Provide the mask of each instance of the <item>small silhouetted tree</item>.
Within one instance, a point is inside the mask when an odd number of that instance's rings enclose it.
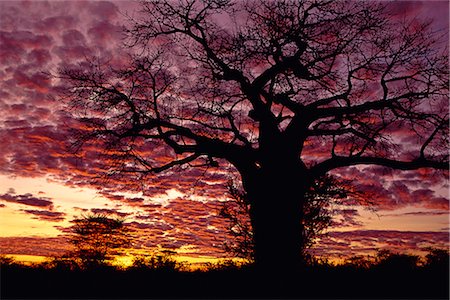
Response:
[[[79,142],[94,141],[110,148],[111,176],[136,174],[140,176],[165,171],[177,166],[208,165],[215,167],[220,163],[229,163],[239,172],[250,207],[250,218],[253,230],[255,261],[262,269],[295,268],[302,264],[301,252],[305,242],[306,195],[316,180],[332,171],[359,165],[374,165],[399,170],[414,170],[425,168],[448,170],[448,52],[429,22],[408,18],[397,18],[390,13],[391,2],[373,1],[256,1],[200,0],[170,1],[151,0],[142,2],[141,11],[130,19],[130,24],[125,31],[133,53],[127,66],[112,68],[92,60],[62,69],[58,78],[63,80],[64,96],[82,124]],[[406,147],[401,135],[408,135]],[[290,263],[279,264],[280,257]]]
[[[113,256],[119,253],[119,249],[129,246],[130,242],[130,237],[122,219],[113,218],[100,214],[94,214],[81,217],[73,220],[72,234],[70,237],[70,243],[75,247],[69,256],[79,261],[82,267],[88,268],[103,265],[112,260]]]

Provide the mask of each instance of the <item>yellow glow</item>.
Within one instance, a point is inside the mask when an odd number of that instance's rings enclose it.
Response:
[[[15,195],[21,195],[29,193],[36,197],[48,197],[53,203],[52,211],[66,213],[66,220],[59,222],[55,222],[39,219],[35,216],[21,211],[22,210],[47,210],[50,208],[43,208],[9,202],[0,201],[5,207],[0,208],[0,237],[25,236],[56,236],[62,233],[54,227],[59,226],[66,227],[70,225],[69,221],[75,216],[78,216],[81,212],[73,208],[87,209],[104,207],[111,204],[110,200],[98,195],[96,190],[84,188],[74,188],[63,185],[59,183],[50,181],[43,177],[37,178],[16,178],[0,175],[0,194],[8,193],[10,189],[14,189],[15,193],[9,193]]]
[[[47,260],[48,258],[44,256],[30,255],[24,255],[10,254],[12,255],[5,255],[14,259],[15,261],[27,264],[36,263],[41,263]]]
[[[20,212],[12,208],[14,206],[8,204],[8,207],[0,208],[0,237],[28,236],[44,236],[51,237],[56,236],[61,233],[61,232],[52,226],[56,224],[60,225],[63,223],[57,223],[33,219],[30,215]]]
[[[106,204],[111,203],[109,200],[97,194],[97,191],[93,189],[83,188],[73,188],[47,179],[43,177],[35,178],[26,178],[22,177],[18,178],[14,178],[0,175],[0,193],[6,193],[8,189],[13,188],[16,194],[23,194],[30,193],[34,196],[39,197],[49,197],[54,203],[55,209],[71,209],[75,207],[90,209],[91,208],[97,208]]]
[[[223,261],[223,258],[219,258],[206,256],[198,257],[194,257],[182,255],[173,255],[172,258],[177,261],[184,264],[187,269],[185,270],[193,270],[200,269],[209,263],[214,264]],[[130,255],[125,256],[120,256],[116,257],[113,263],[115,265],[127,268],[131,266],[133,262],[134,256]],[[238,258],[234,258],[231,260],[238,262],[243,262],[244,260]]]
[[[120,257],[116,257],[113,263],[115,265],[121,266],[124,267],[128,267],[132,265],[133,261],[133,256],[118,256]]]

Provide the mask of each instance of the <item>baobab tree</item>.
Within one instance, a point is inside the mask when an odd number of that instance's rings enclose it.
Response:
[[[298,266],[302,264],[300,253],[305,240],[303,227],[305,194],[316,179],[336,169],[359,165],[375,165],[400,170],[414,170],[422,168],[448,170],[447,140],[448,134],[448,56],[438,32],[434,32],[430,22],[390,14],[390,3],[359,1],[242,1],[214,0],[153,1],[143,1],[141,11],[132,17],[125,31],[130,52],[129,64],[120,68],[108,67],[92,59],[79,66],[63,68],[59,75],[66,87],[64,95],[84,126],[80,141],[94,140],[105,144],[111,152],[113,174],[149,174],[165,171],[180,165],[208,164],[215,167],[225,162],[231,164],[238,172],[250,205],[250,216],[254,234],[255,263],[266,270]],[[402,134],[408,137],[406,144],[399,138]],[[281,257],[289,263],[278,264]]]
[[[301,246],[301,255],[303,259],[307,260],[311,258],[308,249],[314,245],[328,227],[332,226],[332,209],[333,205],[339,205],[350,196],[354,199],[358,199],[358,202],[368,202],[362,198],[362,194],[351,190],[345,187],[348,182],[339,182],[333,177],[327,175],[320,178],[313,183],[305,194],[303,209],[303,242]],[[219,214],[226,220],[228,227],[228,232],[232,239],[224,242],[224,250],[228,253],[251,262],[254,261],[254,237],[250,217],[250,213],[251,205],[245,192],[241,190],[230,180],[228,186],[229,200],[223,203]]]

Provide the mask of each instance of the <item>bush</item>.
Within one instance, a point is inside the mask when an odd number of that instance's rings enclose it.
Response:
[[[371,268],[374,264],[374,260],[373,257],[367,256],[358,255],[349,258],[345,260],[344,265],[345,266],[357,269],[367,269]]]
[[[388,250],[380,250],[377,254],[375,261],[375,266],[378,268],[385,268],[399,271],[402,270],[409,270],[414,269],[418,267],[419,260],[419,256],[407,254],[394,253]]]
[[[172,256],[173,253],[163,251],[163,252],[146,256],[144,255],[135,257],[131,266],[130,269],[139,270],[148,270],[169,271],[182,271],[186,268],[184,264],[175,260]]]
[[[246,267],[251,267],[253,263],[246,261],[239,261],[231,259],[224,259],[218,261],[214,263],[207,263],[205,269],[207,272],[210,271],[228,271],[241,270]]]
[[[14,259],[14,258],[3,255],[0,255],[0,267],[5,267],[17,265],[17,263]]]
[[[46,269],[65,270],[72,271],[79,270],[82,268],[81,264],[76,258],[72,257],[69,255],[63,255],[65,256],[53,257],[49,259],[40,265]]]
[[[450,254],[448,250],[446,249],[442,249],[430,248],[428,249],[429,253],[425,257],[426,261],[425,262],[425,267],[439,269],[447,269],[449,268],[450,260]]]

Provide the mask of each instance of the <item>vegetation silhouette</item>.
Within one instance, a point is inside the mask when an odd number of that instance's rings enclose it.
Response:
[[[141,11],[131,16],[125,31],[131,54],[127,66],[111,66],[100,59],[89,59],[79,65],[68,64],[56,75],[61,81],[61,95],[80,123],[76,146],[91,145],[102,146],[110,164],[105,169],[114,179],[134,174],[134,181],[141,182],[153,174],[166,171],[177,166],[218,168],[222,165],[233,166],[240,176],[250,207],[249,213],[253,232],[255,262],[263,273],[288,273],[302,265],[302,250],[307,240],[304,220],[306,195],[316,180],[333,171],[359,165],[379,166],[399,170],[416,170],[422,168],[448,170],[448,53],[444,34],[440,36],[426,20],[393,17],[391,2],[354,1],[240,1],[212,0],[166,1],[152,0],[141,2]],[[398,137],[400,128],[408,137],[408,150]],[[278,263],[282,256],[290,263]]]
[[[123,250],[131,245],[131,237],[129,233],[129,228],[124,224],[124,220],[120,218],[114,218],[104,214],[88,214],[72,220],[74,224],[71,228],[71,233],[68,238],[74,249],[61,256],[52,258],[47,264],[52,268],[73,270],[80,269],[93,269],[103,267],[107,267]]]
[[[187,266],[185,264],[174,259],[172,255],[176,253],[172,251],[165,250],[158,253],[154,253],[151,255],[142,255],[134,257],[130,270],[141,271],[153,271],[168,272],[181,271],[186,270]]]
[[[207,264],[205,268],[194,271],[182,268],[170,258],[170,254],[159,253],[149,259],[138,258],[130,268],[114,266],[86,269],[63,269],[47,264],[24,265],[4,256],[0,256],[1,288],[2,299],[18,299],[31,298],[35,299],[102,298],[116,299],[121,298],[166,298],[228,299],[257,298],[266,299],[271,298],[344,299],[384,299],[388,298],[419,299],[448,299],[449,293],[448,251],[441,249],[431,249],[425,259],[418,260],[418,256],[380,251],[375,256],[350,258],[342,264],[333,264],[326,260],[318,260],[305,266],[289,280],[274,274],[268,278],[266,274],[262,274],[253,265],[227,260],[214,264]],[[281,259],[279,263],[291,263]],[[308,285],[308,289],[301,288]]]

